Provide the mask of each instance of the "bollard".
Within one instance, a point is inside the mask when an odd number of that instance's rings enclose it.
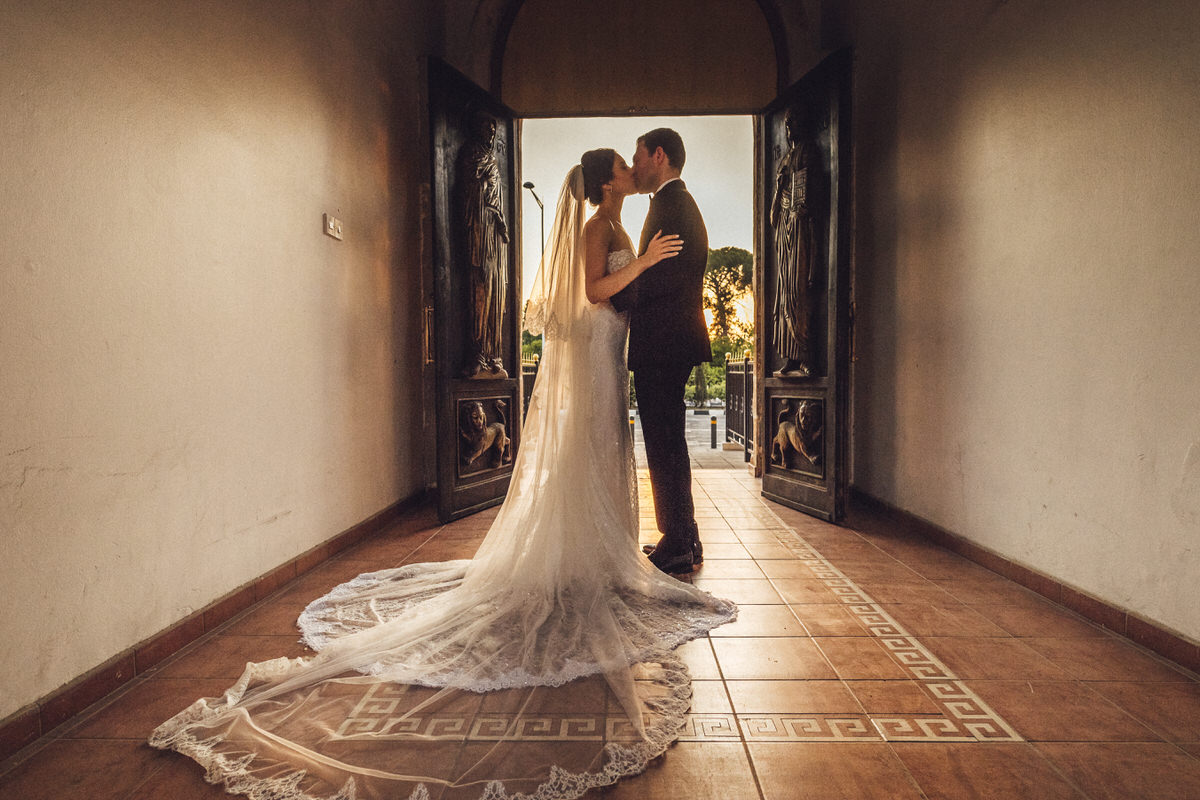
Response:
[[[712,449],[716,449],[717,445],[717,419],[715,415],[711,415],[710,418],[711,446]]]
[[[635,416],[632,412],[629,416],[629,426],[631,441],[635,441]]]

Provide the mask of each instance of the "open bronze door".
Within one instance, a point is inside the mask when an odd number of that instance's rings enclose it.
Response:
[[[848,482],[849,400],[851,177],[850,125],[851,53],[845,50],[832,54],[762,111],[758,127],[758,249],[760,268],[756,288],[758,344],[756,457],[762,470],[764,497],[836,523],[844,516]]]
[[[430,187],[431,247],[429,271],[433,314],[426,314],[426,367],[434,372],[438,515],[444,522],[499,504],[505,497],[520,436],[519,300],[521,296],[517,174],[517,130],[512,111],[443,61],[427,61],[431,158]]]

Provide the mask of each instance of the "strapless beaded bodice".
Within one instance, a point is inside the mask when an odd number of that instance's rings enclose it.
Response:
[[[637,257],[632,250],[624,249],[610,252],[607,257],[606,274],[612,274],[629,265]]]
[[[614,369],[612,378],[600,378],[602,384],[623,384],[628,375],[625,367],[626,359],[626,347],[628,335],[628,312],[618,312],[607,302],[588,305],[589,317],[592,323],[591,363],[596,364],[612,365]],[[606,274],[612,274],[628,266],[637,256],[630,250],[625,249],[608,253],[606,264]],[[598,370],[605,373],[609,370]]]

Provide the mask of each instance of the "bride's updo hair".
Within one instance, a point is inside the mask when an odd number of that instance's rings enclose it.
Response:
[[[583,175],[585,196],[592,205],[599,206],[603,200],[603,185],[613,179],[613,166],[617,155],[616,151],[610,148],[601,148],[585,152],[580,160]]]

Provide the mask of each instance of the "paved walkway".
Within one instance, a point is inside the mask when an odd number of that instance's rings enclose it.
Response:
[[[693,469],[722,469],[733,468],[747,470],[743,449],[727,450],[723,447],[726,435],[724,409],[713,409],[703,414],[695,414],[692,409],[687,409],[686,430]],[[635,454],[638,466],[644,468],[646,465],[644,442],[640,424],[640,418],[636,417],[636,409],[631,409],[630,413],[635,416]],[[711,419],[715,419],[717,436],[716,448],[712,447]]]

